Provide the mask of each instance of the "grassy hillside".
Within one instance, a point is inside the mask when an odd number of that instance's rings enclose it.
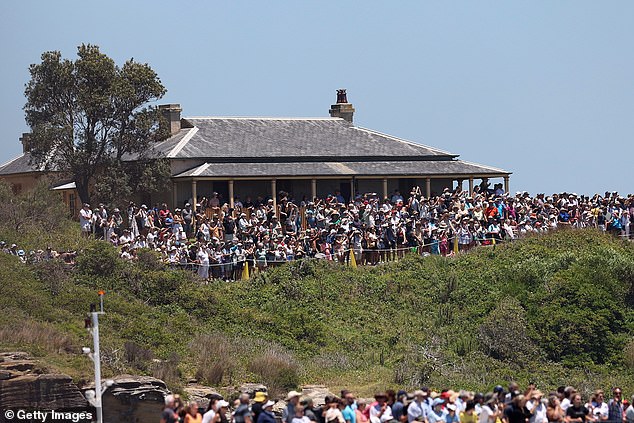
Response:
[[[124,372],[153,374],[166,380],[175,390],[191,376],[218,387],[259,380],[280,391],[300,383],[323,383],[335,389],[345,386],[370,395],[375,389],[400,386],[461,387],[485,391],[493,385],[515,379],[525,384],[531,379],[546,389],[568,383],[588,389],[618,385],[634,390],[634,245],[591,231],[564,231],[503,246],[480,249],[453,259],[410,257],[391,265],[355,270],[320,261],[294,262],[243,282],[202,284],[191,274],[163,268],[148,251],[136,265],[119,260],[115,250],[103,242],[77,242],[82,249],[81,258],[72,272],[57,262],[25,267],[12,256],[0,255],[0,310],[0,349],[22,349],[42,358],[52,368],[66,372],[79,381],[91,379],[91,362],[79,353],[81,346],[92,344],[83,326],[84,316],[99,289],[106,289],[106,314],[101,320],[102,352],[106,376]],[[65,243],[74,237],[65,230]]]
[[[152,374],[163,379],[175,390],[191,377],[218,387],[259,380],[280,391],[301,383],[324,383],[332,388],[349,387],[364,395],[386,387],[447,386],[484,390],[514,378],[526,384],[530,379],[547,388],[570,383],[588,390],[617,384],[634,389],[634,245],[597,233],[564,231],[493,248],[483,248],[453,259],[408,257],[397,264],[355,270],[320,261],[294,262],[243,282],[202,284],[192,274],[164,268],[148,250],[133,264],[120,260],[115,249],[104,243],[80,239],[76,224],[57,217],[63,214],[44,184],[35,191],[16,197],[0,184],[0,239],[30,250],[51,246],[81,251],[77,266],[71,270],[56,262],[25,266],[13,257],[0,253],[0,349],[23,349],[41,358],[46,366],[72,375],[78,381],[91,379],[91,362],[79,353],[81,346],[92,344],[82,322],[99,289],[106,289],[106,314],[102,319],[102,357],[106,376],[124,372]]]

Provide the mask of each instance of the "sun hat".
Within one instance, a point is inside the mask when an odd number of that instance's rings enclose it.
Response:
[[[286,401],[288,401],[293,398],[302,396],[300,395],[302,394],[296,391],[293,390],[289,392],[286,397]]]
[[[256,402],[263,402],[267,399],[267,395],[265,392],[259,391],[255,393],[254,400]]]
[[[219,400],[217,403],[217,408],[228,407],[229,405],[229,403],[227,401],[223,400]]]

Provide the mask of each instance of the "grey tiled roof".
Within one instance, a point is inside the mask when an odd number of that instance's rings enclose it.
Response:
[[[29,153],[26,153],[0,166],[0,175],[5,175],[25,173],[35,172],[42,171],[42,168],[32,164],[30,162],[31,157]]]
[[[199,177],[248,177],[329,176],[339,176],[343,177],[358,176],[419,176],[458,175],[502,176],[509,173],[504,170],[457,160],[432,161],[425,160],[423,161],[379,161],[357,162],[306,162],[284,163],[206,163],[174,176],[178,178]]]
[[[191,127],[186,129],[182,129],[176,134],[161,142],[154,144],[150,146],[151,150],[148,152],[148,156],[153,157],[166,157],[187,135],[191,131]],[[136,160],[139,155],[135,153],[133,154],[126,154],[122,157],[124,161],[131,161]]]
[[[334,118],[184,118],[195,128],[182,130],[177,134],[153,148],[171,158],[186,159],[190,158],[217,159],[239,158],[322,157],[339,157],[343,160],[349,156],[374,158],[407,157],[449,158],[455,155],[444,151],[355,126],[342,119]]]

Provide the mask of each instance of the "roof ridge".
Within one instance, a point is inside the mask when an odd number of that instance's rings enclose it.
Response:
[[[168,158],[174,158],[184,147],[198,131],[198,127],[194,126],[194,127],[190,129],[188,133],[178,142],[166,156]]]
[[[482,167],[497,171],[501,173],[513,174],[512,173],[512,172],[499,168],[487,165],[485,165],[478,163],[468,161],[459,159],[457,161],[467,164]]]
[[[6,162],[1,165],[0,166],[0,170],[5,167],[17,160],[25,156],[26,154],[27,153],[22,153],[22,154],[18,156],[13,158]]]
[[[212,165],[206,161],[205,163],[199,166],[192,172],[192,176],[198,176],[208,168]]]
[[[459,155],[434,147],[423,144],[418,143],[398,137],[378,131],[363,127],[357,126],[353,126],[352,128],[364,131],[386,137],[403,143],[408,144],[413,146],[426,148],[430,150],[442,153],[446,155],[455,156],[453,157],[458,157]]]
[[[216,120],[232,119],[235,120],[311,120],[334,121],[341,121],[345,120],[341,118],[329,117],[277,117],[255,116],[191,116],[185,117],[183,119]]]

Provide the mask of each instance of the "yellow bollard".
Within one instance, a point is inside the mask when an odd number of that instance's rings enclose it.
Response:
[[[352,248],[350,251],[350,256],[349,263],[350,267],[355,268],[357,268],[356,258],[355,257],[354,251]]]
[[[249,278],[249,266],[248,261],[245,261],[245,263],[243,267],[242,276],[241,280],[248,280]]]

